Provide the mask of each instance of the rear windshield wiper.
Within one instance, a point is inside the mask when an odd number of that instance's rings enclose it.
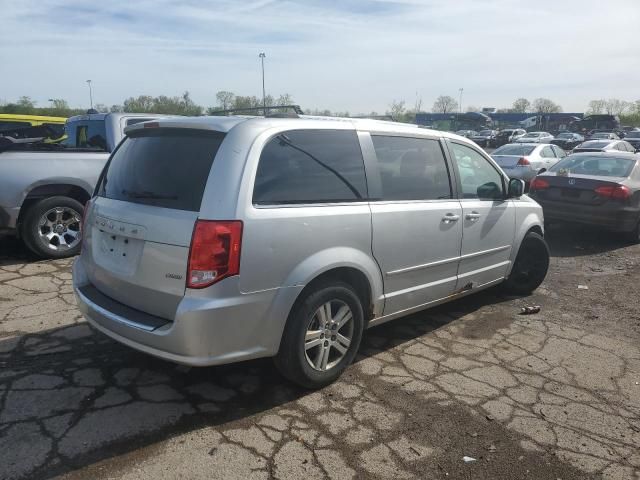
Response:
[[[179,198],[175,195],[165,195],[159,194],[152,192],[147,191],[139,192],[130,191],[126,190],[122,190],[122,194],[126,195],[132,198],[141,199],[161,199],[176,200]]]

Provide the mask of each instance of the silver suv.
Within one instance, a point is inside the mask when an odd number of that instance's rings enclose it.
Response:
[[[74,288],[81,311],[96,329],[131,347],[171,361],[194,366],[205,366],[273,356],[282,375],[305,387],[316,388],[334,381],[355,357],[364,329],[504,282],[511,291],[524,294],[534,290],[545,278],[549,262],[541,206],[523,194],[523,181],[508,178],[488,155],[464,137],[389,122],[327,118],[202,117],[160,120],[128,127],[126,137],[111,157],[84,212],[83,251],[74,264]]]

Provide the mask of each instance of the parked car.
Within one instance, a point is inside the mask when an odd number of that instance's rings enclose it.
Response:
[[[636,130],[627,132],[626,136],[625,136],[624,140],[634,148],[636,152],[640,152],[640,130],[634,131]]]
[[[511,291],[530,292],[544,280],[549,261],[540,206],[523,194],[523,181],[509,179],[482,149],[463,137],[389,122],[313,117],[281,118],[228,117],[166,119],[127,128],[127,137],[110,158],[84,214],[83,249],[72,270],[79,308],[96,329],[131,347],[168,360],[194,366],[216,365],[272,355],[282,375],[305,387],[318,388],[336,379],[355,357],[364,329],[506,281]]]
[[[490,147],[499,147],[506,144],[513,143],[519,138],[520,138],[526,134],[526,130],[522,129],[505,129],[497,132],[496,136],[490,143]]]
[[[590,140],[585,142],[584,142],[573,149],[573,153],[586,152],[597,152],[612,151],[635,152],[635,148],[628,142],[624,140]]]
[[[43,138],[29,139],[28,143],[18,139],[0,137],[0,218],[0,234],[18,235],[30,250],[42,258],[61,258],[78,254],[80,247],[80,222],[84,204],[90,199],[100,173],[112,152],[123,137],[123,129],[128,125],[153,119],[159,116],[150,114],[122,114],[111,113],[73,116],[65,124],[66,137],[60,145],[43,143]]]
[[[455,132],[456,134],[464,137],[469,138],[475,135],[477,135],[477,132],[473,130],[459,130]]]
[[[585,139],[582,135],[574,133],[568,132],[561,132],[549,143],[556,145],[560,147],[566,151],[569,151],[585,141]]]
[[[544,210],[545,220],[551,221],[587,224],[627,234],[634,243],[640,243],[640,155],[626,152],[604,152],[602,153],[579,153],[570,155],[550,169],[535,178],[531,183],[529,195],[541,204]]]
[[[588,140],[601,140],[605,139],[614,140],[619,140],[620,138],[616,133],[612,132],[608,132],[596,131],[597,132],[592,132],[587,136]]]
[[[492,152],[491,156],[510,178],[518,178],[528,183],[539,173],[548,169],[567,155],[560,147],[554,145],[533,143],[529,144],[515,143],[502,146]]]
[[[617,115],[599,114],[594,115],[589,115],[585,116],[581,119],[573,121],[569,125],[569,129],[572,131],[582,133],[596,129],[603,129],[618,130],[620,127],[620,120]]]
[[[484,147],[488,147],[495,138],[497,132],[494,130],[482,130],[476,134],[469,137],[473,141],[480,146]]]
[[[553,135],[547,132],[529,132],[521,137],[515,140],[515,143],[550,143],[554,139]]]

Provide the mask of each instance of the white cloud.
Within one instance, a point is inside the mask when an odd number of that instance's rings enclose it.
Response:
[[[507,106],[518,96],[551,98],[569,111],[582,111],[590,99],[613,96],[634,101],[639,95],[640,59],[636,32],[640,21],[639,0],[610,0],[605,6],[597,0],[530,0],[384,1],[356,0],[307,0],[199,1],[139,0],[135,1],[23,0],[19,2],[2,1],[2,27],[0,31],[1,99],[12,100],[26,94],[44,104],[50,97],[65,98],[73,105],[87,105],[86,79],[93,79],[95,101],[108,104],[121,103],[124,98],[141,94],[176,95],[188,89],[198,104],[213,105],[216,90],[226,89],[241,94],[260,94],[261,88],[258,52],[266,52],[266,89],[273,94],[288,92],[304,107],[318,107],[353,112],[384,111],[393,98],[413,103],[417,91],[427,109],[439,94],[457,95],[458,88],[465,87],[464,103],[479,106]]]

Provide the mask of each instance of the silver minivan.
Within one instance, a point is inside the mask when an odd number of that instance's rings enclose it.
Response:
[[[207,366],[272,356],[283,375],[304,387],[317,388],[332,382],[354,360],[364,329],[501,283],[517,294],[528,294],[545,279],[550,254],[543,238],[543,218],[540,206],[523,194],[523,181],[510,180],[487,154],[470,141],[457,135],[389,122],[303,116],[292,118],[246,117],[173,118],[133,125],[105,167],[94,195],[84,210],[82,252],[74,264],[74,288],[80,309],[95,329],[129,346],[167,360],[193,366]]]

